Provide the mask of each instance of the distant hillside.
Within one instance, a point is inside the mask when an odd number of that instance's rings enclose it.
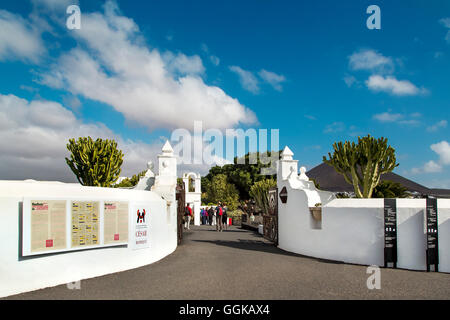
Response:
[[[343,176],[336,172],[334,168],[324,163],[323,163],[306,172],[306,174],[309,178],[313,178],[319,184],[321,189],[334,192],[353,192],[354,190],[352,186],[346,182]],[[431,189],[417,183],[394,173],[390,172],[381,176],[381,180],[388,180],[397,182],[406,187],[409,192],[417,192],[423,195],[428,195],[446,198],[450,198],[450,190],[446,189]]]

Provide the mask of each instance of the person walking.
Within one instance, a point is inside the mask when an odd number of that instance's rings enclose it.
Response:
[[[214,212],[214,208],[212,207],[210,207],[208,211],[208,219],[209,225],[213,226],[211,225],[213,225]]]
[[[188,203],[185,209],[185,215],[184,213],[185,221],[185,230],[190,230],[190,223],[192,215],[192,209],[190,207],[189,203]]]
[[[206,225],[207,213],[205,209],[206,208],[202,208],[201,214],[202,216],[202,225]]]
[[[223,231],[222,217],[223,213],[223,209],[220,202],[219,202],[216,208],[216,231],[221,232]]]
[[[204,210],[204,223],[202,224],[207,225],[208,223],[208,208],[207,206]]]
[[[225,229],[225,230],[229,229],[227,228],[228,224],[227,209],[227,207],[225,203],[223,205],[223,211],[222,220],[223,226]]]

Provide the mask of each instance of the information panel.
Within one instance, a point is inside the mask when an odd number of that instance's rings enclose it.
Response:
[[[144,205],[135,205],[133,208],[134,218],[132,214],[132,218],[134,221],[134,238],[132,241],[132,247],[134,250],[139,249],[148,248],[150,245],[149,231],[150,221],[150,217],[151,213],[149,205],[142,204]]]
[[[66,201],[62,200],[61,201],[39,200],[31,200],[31,252],[35,253],[36,252],[62,249],[66,248]]]
[[[393,263],[393,267],[396,268],[397,260],[397,216],[396,199],[384,199],[384,225],[385,235],[384,262],[384,266],[387,267],[389,263]]]
[[[426,255],[427,271],[430,271],[430,266],[434,264],[435,271],[438,271],[439,258],[438,251],[438,221],[437,198],[426,198],[426,215],[427,237],[427,248]]]
[[[105,201],[104,206],[104,243],[106,244],[128,242],[128,202],[123,202]]]
[[[71,209],[72,219],[72,247],[79,247],[90,246],[99,244],[99,202],[93,202],[73,201]]]

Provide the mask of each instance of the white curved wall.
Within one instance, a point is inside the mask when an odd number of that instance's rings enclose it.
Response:
[[[335,199],[323,206],[321,229],[315,229],[314,221],[309,210],[307,194],[303,190],[291,188],[288,179],[278,183],[279,190],[286,186],[288,193],[288,200],[286,204],[278,201],[279,221],[279,247],[284,250],[313,257],[365,265],[384,266],[384,199]],[[397,226],[398,268],[417,270],[426,270],[425,252],[426,248],[426,231],[424,226],[426,207],[426,199],[397,199]],[[439,267],[439,272],[450,272],[450,199],[438,199]]]
[[[107,188],[85,187],[75,184],[11,181],[0,181],[0,297],[11,295],[81,280],[135,268],[156,262],[173,252],[177,246],[176,203],[172,202],[170,206],[156,192]],[[38,199],[42,199],[58,197],[77,200],[110,201],[118,200],[128,201],[130,206],[136,203],[143,203],[152,209],[149,233],[150,247],[133,251],[130,245],[118,247],[100,248],[30,257],[21,257],[20,246],[20,204],[25,197],[34,197]],[[129,216],[129,242],[132,238],[131,236],[134,217]]]

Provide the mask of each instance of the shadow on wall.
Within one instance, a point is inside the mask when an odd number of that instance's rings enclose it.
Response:
[[[398,266],[402,268],[420,270],[426,270],[426,236],[424,222],[424,218],[425,212],[422,210],[410,217],[398,226],[397,232],[398,240],[397,238],[398,252]]]
[[[446,244],[450,243],[450,219],[447,219],[445,222],[441,223],[438,227],[439,239],[440,243],[444,243]],[[440,266],[439,267],[439,271],[444,272],[450,273],[450,268],[444,269],[443,266],[449,266],[450,264],[450,252],[447,251],[449,250],[444,250],[440,249],[439,252],[439,262]]]

